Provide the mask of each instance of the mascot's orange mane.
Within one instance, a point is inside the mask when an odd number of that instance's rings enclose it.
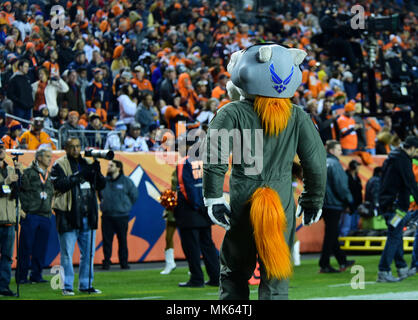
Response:
[[[268,136],[276,136],[285,129],[290,118],[292,113],[292,104],[289,98],[273,98],[269,97],[257,96],[254,103],[254,109],[257,113],[262,121],[263,127],[266,131]]]

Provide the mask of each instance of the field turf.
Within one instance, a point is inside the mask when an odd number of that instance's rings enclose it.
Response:
[[[75,296],[62,296],[60,289],[52,289],[51,280],[54,276],[49,269],[45,270],[44,277],[49,282],[40,284],[30,284],[20,285],[20,300],[88,300],[92,299],[107,300],[120,299],[135,300],[139,299],[146,300],[218,300],[218,288],[207,286],[203,288],[179,288],[178,283],[188,280],[188,267],[179,267],[169,275],[160,275],[161,268],[121,270],[114,266],[110,271],[99,271],[101,266],[96,266],[95,278],[93,283],[94,287],[98,288],[104,293],[95,295],[82,294],[76,289],[78,281],[77,274],[75,280]],[[380,255],[361,255],[348,257],[356,260],[356,267],[337,274],[318,274],[318,257],[302,259],[302,265],[294,268],[294,273],[290,281],[289,300],[319,299],[328,298],[336,299],[351,296],[361,296],[363,300],[365,295],[370,295],[371,300],[378,299],[379,295],[386,294],[385,299],[396,299],[397,295],[405,294],[412,299],[418,299],[418,275],[413,276],[397,283],[376,283],[377,269]],[[251,294],[251,299],[257,299],[257,286],[250,286]],[[16,286],[13,278],[10,287],[15,292]],[[411,255],[406,253],[405,257],[408,264],[411,260]],[[10,298],[0,297],[0,300],[14,300],[17,298]],[[363,280],[358,270],[364,270],[364,278]],[[396,274],[396,267],[392,265],[393,273]],[[333,266],[337,267],[336,261],[332,259]],[[350,285],[354,276],[354,288]]]

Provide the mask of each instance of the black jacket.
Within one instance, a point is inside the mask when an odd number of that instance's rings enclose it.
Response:
[[[88,208],[87,214],[89,227],[92,229],[97,229],[98,221],[98,206],[96,192],[102,190],[105,186],[106,182],[105,178],[100,171],[100,167],[97,163],[89,164],[84,158],[80,158],[78,162],[74,159],[69,159],[73,175],[66,176],[60,165],[56,163],[52,168],[51,177],[55,190],[62,193],[67,192],[71,190],[72,196],[72,204],[70,212],[62,211],[55,209],[58,233],[62,233],[82,228],[82,217],[83,219],[82,205],[86,204]],[[81,185],[87,181],[91,184],[87,202],[82,200],[82,192]]]
[[[349,188],[347,175],[341,165],[337,157],[331,154],[327,154],[327,176],[326,191],[325,195],[323,208],[330,209],[339,210],[343,210],[347,207],[352,205],[353,201],[353,198]]]
[[[348,182],[349,188],[353,198],[353,207],[351,208],[355,209],[363,202],[362,191],[362,184],[360,179],[358,175],[356,174],[354,178],[351,174],[350,174],[348,170],[346,171],[348,178]]]
[[[369,201],[371,203],[375,206],[379,204],[379,196],[381,180],[380,176],[372,176],[368,181],[366,185],[365,194],[365,201]]]
[[[29,78],[25,75],[17,71],[10,79],[7,90],[7,95],[9,99],[13,102],[13,107],[18,107],[25,110],[32,109],[34,103],[32,95],[32,89]]]
[[[415,179],[412,167],[412,161],[406,152],[399,148],[390,152],[387,159],[383,162],[379,201],[381,212],[391,212],[397,208],[404,211],[408,210],[410,203],[409,198],[412,193],[415,201],[418,203],[418,188]]]

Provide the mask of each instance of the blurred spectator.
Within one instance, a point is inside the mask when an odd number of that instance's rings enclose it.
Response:
[[[109,161],[105,188],[100,192],[101,198],[100,206],[102,213],[102,222],[103,250],[104,258],[102,268],[106,270],[110,268],[112,252],[112,245],[115,233],[118,240],[118,252],[119,262],[122,269],[129,269],[128,260],[128,250],[127,237],[129,217],[130,212],[138,197],[138,189],[130,178],[125,176],[123,170],[123,162],[116,160]]]
[[[134,68],[135,76],[131,81],[132,84],[136,85],[141,95],[144,95],[150,93],[152,94],[154,90],[152,85],[150,81],[146,78],[144,76],[145,71],[143,67],[139,65],[138,65]]]
[[[89,132],[85,132],[85,136],[88,142],[88,146],[100,149],[104,149],[103,148],[105,144],[106,137],[106,133],[105,132],[101,132],[99,131],[104,131],[103,125],[98,115],[94,113],[93,113],[89,115],[89,123],[85,130],[96,131],[95,133]]]
[[[359,92],[358,87],[355,81],[354,80],[353,74],[349,71],[345,71],[347,72],[344,72],[342,80],[343,80],[344,88],[344,90],[347,96],[347,100],[354,100]]]
[[[113,60],[110,67],[113,77],[115,77],[118,72],[122,69],[126,67],[130,68],[130,62],[124,55],[124,47],[123,45],[119,45],[114,48],[113,55]]]
[[[357,150],[358,146],[358,139],[356,130],[362,127],[360,124],[356,124],[353,117],[355,113],[355,104],[350,102],[345,105],[344,110],[344,114],[338,117],[337,122],[339,130],[339,134],[343,155],[348,155],[352,153]]]
[[[389,153],[391,150],[390,145],[393,138],[389,131],[383,130],[377,135],[376,140],[377,138],[376,147],[376,154],[378,155],[382,155],[389,154]]]
[[[123,150],[129,152],[136,152],[138,151],[147,152],[149,151],[148,146],[144,137],[140,135],[141,126],[139,123],[133,122],[129,124],[129,129],[128,133],[124,139]]]
[[[314,59],[313,59],[308,62],[308,68],[304,70],[303,69],[302,78],[302,85],[308,90],[312,93],[312,98],[317,98],[318,92],[318,82],[319,84],[318,76],[316,72],[318,66],[321,64]]]
[[[52,157],[51,149],[41,148],[36,151],[34,160],[29,167],[25,169],[22,178],[20,196],[22,210],[26,213],[26,217],[21,222],[21,228],[19,244],[19,273],[16,274],[16,279],[20,284],[31,283],[42,283],[47,282],[42,276],[42,270],[45,266],[45,258],[47,251],[51,222],[52,211],[51,208],[54,190],[48,170]],[[27,273],[31,270],[30,275]]]
[[[366,151],[373,155],[376,155],[376,140],[377,136],[381,130],[381,127],[375,117],[367,117],[364,119],[365,127],[365,132],[367,144],[366,145]]]
[[[227,74],[223,73],[224,74],[219,75],[218,80],[218,85],[212,90],[211,97],[214,98],[218,99],[219,101],[223,99],[226,95],[227,94],[226,89],[226,84],[229,79]]]
[[[43,121],[45,120],[41,117],[35,117],[32,124],[30,129],[22,134],[19,139],[20,144],[20,148],[30,150],[37,150],[39,147],[50,148],[56,151],[56,147],[51,138],[43,129],[44,127]]]
[[[375,209],[377,214],[378,212],[379,214],[379,196],[381,180],[382,172],[382,166],[378,166],[374,168],[373,172],[373,176],[367,181],[365,189],[365,201],[369,202],[371,206],[369,212],[373,212],[374,216],[375,214]]]
[[[67,35],[62,38],[62,39],[59,45],[58,52],[58,63],[60,67],[60,70],[64,70],[68,69],[69,64],[74,60],[74,53],[70,47],[71,41],[71,39]]]
[[[176,94],[176,89],[175,85],[176,79],[176,70],[172,67],[168,67],[165,72],[164,75],[164,79],[161,83],[160,87],[159,88],[160,94],[160,98],[164,100],[168,105],[174,105],[174,97]]]
[[[56,138],[56,135],[53,130],[54,128],[53,122],[49,115],[49,111],[45,103],[39,107],[39,117],[42,117],[43,119],[44,127],[44,131],[53,138]]]
[[[20,122],[15,120],[12,120],[9,124],[8,128],[8,133],[1,138],[3,144],[6,149],[16,149],[20,148],[20,144],[19,140],[22,130],[22,126]]]
[[[118,120],[116,124],[114,131],[109,132],[107,135],[104,149],[108,149],[116,151],[124,151],[123,147],[126,133],[127,129],[127,125],[121,120]]]
[[[64,105],[62,105],[59,110],[59,112],[57,116],[53,118],[52,119],[54,129],[60,129],[61,126],[68,120],[68,116],[69,112],[68,106]]]
[[[124,120],[125,124],[129,124],[135,121],[135,114],[137,110],[137,106],[138,102],[136,97],[134,97],[134,91],[130,83],[127,83],[121,86],[121,93],[117,99],[119,103],[120,120]]]
[[[98,99],[96,99],[92,101],[92,107],[95,111],[95,113],[99,116],[102,123],[106,123],[108,121],[107,118],[107,112],[106,110],[102,108],[102,101]]]
[[[332,100],[325,100],[323,104],[323,107],[319,117],[321,121],[321,124],[319,128],[319,132],[322,140],[325,146],[326,141],[329,140],[336,140],[337,138],[337,130],[336,120],[339,116],[337,114],[333,114],[331,108],[332,104]]]
[[[30,120],[32,116],[33,102],[33,98],[31,94],[32,90],[29,78],[27,76],[29,66],[29,62],[23,59],[18,61],[18,70],[12,75],[8,84],[7,95],[9,99],[13,102],[13,114],[16,116],[25,120]],[[27,127],[26,122],[22,126]]]
[[[209,124],[212,119],[214,116],[216,111],[219,104],[219,101],[215,98],[210,98],[206,103],[205,102],[202,110],[197,117],[196,120],[202,124]]]
[[[46,69],[45,68],[42,68],[38,69],[38,78],[39,80],[33,83],[32,84],[32,94],[34,102],[34,114],[37,114],[39,110],[39,106],[45,104],[46,104],[45,94],[45,90],[48,83],[48,73]]]
[[[346,97],[344,93],[342,92],[336,92],[334,95],[334,103],[331,108],[333,113],[339,115],[343,114],[344,112],[345,101]]]
[[[153,97],[151,93],[147,93],[143,98],[141,103],[139,104],[135,114],[135,121],[141,125],[141,135],[145,136],[145,135],[149,133],[149,129],[152,124],[157,124],[159,121],[159,114],[157,108],[154,104]]]
[[[57,61],[58,57],[57,51],[53,48],[49,48],[47,52],[47,59],[48,60],[43,63],[43,67],[47,70],[50,79],[59,78],[60,76],[60,70],[59,65]]]
[[[67,83],[69,90],[65,92],[59,94],[58,100],[60,108],[66,106],[69,111],[77,111],[82,116],[85,112],[85,106],[83,102],[81,87],[77,84],[78,78],[78,73],[73,69],[66,71],[67,75]]]
[[[362,188],[363,190],[361,180],[358,174],[360,163],[355,160],[351,160],[348,167],[346,171],[348,178],[348,183],[349,189],[353,198],[353,202],[350,209],[352,211],[348,213],[346,212],[342,214],[340,228],[340,236],[346,236],[354,234],[358,230],[359,216],[357,212],[357,209],[360,204],[363,203]]]
[[[146,141],[149,151],[162,151],[164,150],[160,143],[160,141],[159,139],[161,134],[160,129],[156,124],[152,124],[149,128],[149,133],[146,139]]]
[[[83,131],[85,130],[78,124],[79,122],[79,117],[80,119],[78,112],[74,111],[70,111],[72,112],[69,112],[67,121],[61,126],[59,130],[61,135],[61,145],[71,137],[74,137],[79,139],[81,146],[82,149],[84,149],[88,146],[88,142]]]
[[[418,144],[418,137],[414,136],[408,136],[403,143],[401,147],[390,152],[382,167],[382,174],[380,191],[379,196],[379,203],[380,211],[384,218],[388,227],[387,239],[379,262],[377,282],[397,282],[409,276],[407,263],[405,261],[403,255],[403,228],[411,216],[411,214],[408,210],[410,202],[409,196],[412,195],[415,201],[418,202],[418,189],[413,172],[411,159],[417,156]],[[399,278],[396,278],[392,275],[391,266],[394,259]]]
[[[35,102],[34,109],[34,113],[39,116],[39,106],[43,104],[47,105],[51,117],[55,117],[58,113],[58,103],[57,99],[59,93],[63,93],[68,92],[69,88],[66,82],[58,76],[55,75],[48,78],[48,71],[45,69],[40,69],[39,74],[40,80],[32,84],[32,92],[33,98]]]
[[[327,183],[324,201],[322,217],[325,223],[325,231],[323,245],[319,262],[320,269],[320,273],[336,273],[344,270],[355,263],[351,260],[347,260],[346,255],[340,248],[338,240],[338,226],[342,212],[354,202],[348,184],[348,178],[341,165],[339,159],[342,153],[342,149],[340,143],[334,140],[330,140],[326,142],[327,158]],[[330,256],[334,254],[340,266],[340,270],[333,268],[330,263]]]
[[[97,68],[93,70],[93,72],[94,78],[90,86],[87,86],[85,96],[86,94],[86,107],[88,108],[93,107],[91,103],[95,100],[99,100],[103,102],[104,109],[108,110],[110,101],[108,94],[105,89],[105,87],[102,81],[103,79],[103,73],[101,69]]]

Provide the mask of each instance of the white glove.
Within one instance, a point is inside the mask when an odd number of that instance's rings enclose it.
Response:
[[[204,198],[204,203],[208,210],[208,214],[213,223],[221,226],[228,231],[230,228],[230,222],[229,222],[231,214],[231,210],[229,205],[222,196],[221,198],[214,198],[208,199]]]
[[[303,215],[302,222],[304,226],[308,226],[319,221],[321,217],[322,213],[322,209],[317,210],[315,209],[304,209],[302,206],[298,205],[297,207],[296,214],[297,219]]]

